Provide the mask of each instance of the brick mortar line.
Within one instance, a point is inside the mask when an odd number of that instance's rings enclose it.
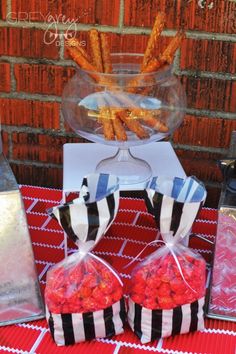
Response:
[[[127,26],[121,26],[123,27],[117,26],[105,25],[83,24],[77,24],[76,29],[78,31],[87,31],[95,27],[100,30],[106,32],[128,34],[144,34],[149,35],[152,29],[147,27]],[[234,34],[225,34],[213,32],[214,33],[203,31],[185,30],[187,38],[198,39],[207,39],[219,41],[223,41],[236,42],[236,38],[235,38]],[[50,22],[45,23],[41,22],[30,22],[19,21],[15,23],[9,23],[6,21],[0,20],[0,27],[25,28],[39,29],[43,30],[47,30]],[[161,33],[166,36],[173,36],[177,30],[171,29],[166,29]],[[69,24],[65,25],[65,24],[60,23],[56,25],[59,31],[64,31],[68,29]]]
[[[62,137],[73,138],[79,138],[79,136],[75,133],[68,133],[65,131],[57,130],[59,131],[53,131],[49,129],[41,128],[28,127],[14,126],[10,126],[2,124],[2,130],[5,131],[10,134],[15,133],[27,133],[42,134],[47,135],[53,137],[57,137],[64,138]],[[228,153],[228,149],[217,148],[192,145],[188,145],[175,143],[172,141],[173,148],[176,149],[192,151],[205,152],[216,153],[224,156]]]
[[[10,98],[17,99],[22,99],[38,101],[49,102],[54,102],[61,103],[61,96],[52,95],[44,94],[31,93],[23,92],[11,92],[10,94],[2,92],[0,92],[0,98],[5,98],[12,99]]]
[[[220,182],[216,182],[204,181],[205,186],[215,188],[221,189],[222,187],[222,183]]]
[[[11,7],[11,0],[7,0],[6,7],[6,12],[7,14],[11,12],[12,8]]]
[[[6,61],[13,64],[21,64],[50,65],[55,66],[72,67],[76,68],[75,63],[70,59],[64,59],[64,48],[60,55],[60,59],[36,58],[18,57],[14,56],[2,55],[0,59],[0,62],[4,62]],[[222,80],[232,81],[236,80],[236,74],[227,72],[225,73],[221,72],[217,72],[193,70],[185,70],[179,68],[180,56],[180,51],[178,50],[176,54],[173,66],[174,70],[174,74],[179,75],[184,75],[189,77],[206,78],[210,78]],[[61,47],[65,48],[62,45]]]
[[[177,69],[175,72],[176,75],[184,75],[189,77],[202,78],[211,78],[215,79],[232,81],[236,80],[236,74],[227,73],[219,72],[202,71],[196,70],[185,70]]]
[[[63,44],[64,45],[60,45],[59,52],[59,56],[61,60],[64,60],[65,48],[65,39],[63,35],[61,41]],[[63,32],[61,31],[58,33],[63,34]]]
[[[16,99],[29,100],[45,102],[52,102],[61,103],[61,96],[50,95],[46,94],[32,94],[24,92],[14,92],[8,93],[0,92],[0,98],[7,99]],[[215,111],[200,109],[190,108],[186,108],[185,110],[185,114],[188,114],[196,116],[196,117],[201,116],[205,116],[209,117],[225,119],[234,120],[236,119],[236,115],[235,113],[220,111]]]
[[[175,74],[179,72],[180,70],[180,57],[181,53],[180,49],[178,49],[175,55],[174,61],[173,64],[173,70]]]
[[[60,128],[59,130],[42,128],[38,128],[27,126],[19,126],[2,124],[1,126],[4,131],[11,134],[14,132],[25,133],[44,134],[54,137],[65,137],[65,136],[69,138],[80,138],[76,133],[63,131]],[[81,139],[83,139],[82,136]]]
[[[119,18],[118,23],[120,29],[123,29],[124,21],[124,13],[125,9],[124,0],[120,0]]]
[[[59,170],[63,168],[63,164],[47,163],[31,160],[21,159],[23,160],[8,159],[9,164],[10,163],[13,163],[17,165],[26,165],[24,164],[30,165],[34,167],[42,167],[57,168]]]
[[[221,111],[217,111],[200,109],[190,108],[186,108],[185,110],[185,114],[188,114],[193,115],[197,117],[202,116],[225,119],[234,120],[236,119],[236,114],[234,113]]]
[[[11,92],[15,92],[16,90],[16,82],[14,72],[14,63],[12,62],[10,62],[10,74],[11,88]]]
[[[215,147],[208,147],[192,145],[187,145],[175,143],[172,142],[172,145],[174,149],[178,149],[186,151],[188,150],[189,151],[203,152],[216,153],[224,156],[227,154],[228,150],[228,149],[219,148]]]

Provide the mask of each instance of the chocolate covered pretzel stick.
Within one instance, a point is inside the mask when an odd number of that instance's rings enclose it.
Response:
[[[145,68],[150,60],[151,59],[153,58],[154,54],[154,49],[156,48],[157,42],[163,29],[165,22],[166,17],[164,13],[160,11],[156,17],[154,25],[147,44],[146,50],[144,54],[143,61],[141,69],[141,71]]]

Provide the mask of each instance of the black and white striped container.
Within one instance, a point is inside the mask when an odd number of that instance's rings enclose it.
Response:
[[[95,173],[84,177],[81,188],[79,197],[68,203],[54,207],[48,211],[49,215],[57,220],[69,238],[77,244],[78,246],[90,241],[93,246],[96,244],[107,230],[116,216],[119,205],[119,188],[118,179],[115,175],[101,174],[96,174]]]
[[[128,322],[131,328],[140,339],[141,343],[147,343],[157,339],[172,336],[178,334],[182,334],[204,329],[204,319],[203,315],[204,311],[204,296],[202,298],[192,303],[176,307],[172,309],[164,310],[161,309],[153,310],[143,307],[138,304],[133,302],[131,298],[129,298],[128,307],[129,305],[128,314]]]
[[[74,199],[73,201],[53,208],[48,211],[50,216],[56,219],[64,230],[69,238],[77,244],[79,250],[55,266],[69,266],[78,263],[82,260],[86,261],[85,257],[88,253],[102,237],[109,227],[116,216],[119,204],[119,190],[118,177],[106,174],[91,174],[83,179],[79,198]],[[126,314],[124,298],[122,297],[119,301],[104,309],[92,312],[80,313],[72,313],[58,314],[52,313],[47,307],[47,319],[51,334],[54,340],[57,344],[62,346],[93,339],[100,337],[105,337],[123,333],[123,328]],[[118,276],[110,266],[106,265],[104,261],[100,260],[117,278],[122,285],[123,285]],[[95,258],[100,259],[91,254]]]
[[[154,177],[149,183],[145,191],[145,200],[148,211],[155,217],[157,227],[162,235],[172,233],[176,241],[177,240],[183,239],[188,236],[191,231],[192,225],[197,216],[198,213],[206,199],[206,190],[203,184],[194,177],[188,177],[184,179],[177,177],[171,179],[161,176]]]
[[[123,298],[111,306],[102,310],[92,312],[80,313],[57,314],[51,313],[46,307],[46,317],[52,337],[58,346],[62,346],[69,345],[97,338],[110,337],[124,332],[123,327],[126,316],[125,303]]]

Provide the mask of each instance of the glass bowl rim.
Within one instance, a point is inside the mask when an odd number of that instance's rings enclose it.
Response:
[[[76,70],[80,71],[89,75],[95,75],[106,78],[115,78],[120,77],[132,79],[133,78],[142,78],[154,76],[158,77],[163,78],[163,76],[168,76],[172,74],[173,64],[174,63],[170,64],[166,64],[161,67],[157,70],[152,72],[144,73],[138,72],[140,73],[104,73],[102,72],[83,69],[76,64]],[[115,57],[122,56],[138,57],[142,57],[145,55],[141,53],[116,52],[118,53],[111,53],[111,56]]]

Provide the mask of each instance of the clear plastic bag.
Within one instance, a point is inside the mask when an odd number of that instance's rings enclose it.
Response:
[[[125,319],[125,305],[123,297],[123,287],[118,275],[106,262],[89,252],[105,233],[114,219],[118,210],[119,198],[119,187],[117,177],[104,174],[92,174],[85,178],[81,188],[80,197],[68,203],[48,211],[52,217],[56,218],[67,234],[78,246],[78,251],[54,266],[48,271],[45,295],[45,299],[48,324],[54,341],[59,345],[67,345],[100,337],[112,336],[123,332],[123,326]]]
[[[203,311],[205,299],[205,277],[206,267],[204,259],[196,253],[183,245],[184,238],[188,236],[197,214],[206,196],[205,187],[194,178],[182,179],[178,178],[170,179],[155,177],[150,183],[146,192],[146,201],[148,209],[155,217],[163,239],[150,242],[159,244],[163,246],[149,256],[134,269],[131,275],[129,298],[128,321],[132,329],[140,339],[143,344],[162,337],[166,337],[176,334],[185,333],[203,329],[204,325]]]

